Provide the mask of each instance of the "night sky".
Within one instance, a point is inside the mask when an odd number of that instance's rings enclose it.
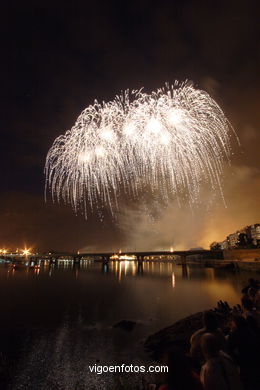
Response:
[[[215,239],[224,239],[225,235],[248,224],[260,221],[259,199],[260,195],[259,112],[260,108],[259,87],[259,12],[256,1],[156,1],[91,1],[78,2],[36,1],[10,1],[1,6],[1,19],[3,43],[1,47],[1,106],[3,111],[1,130],[1,200],[0,204],[1,222],[0,246],[8,248],[20,247],[25,244],[42,250],[115,249],[122,247],[146,249],[168,248],[172,242],[178,246],[205,246]],[[172,83],[176,79],[181,80],[192,79],[196,86],[206,90],[221,106],[240,138],[241,146],[233,144],[232,166],[227,170],[223,188],[228,208],[214,204],[206,217],[201,209],[195,218],[189,210],[177,210],[171,205],[165,217],[163,213],[151,228],[147,219],[143,219],[142,210],[135,213],[131,223],[131,217],[114,222],[108,216],[102,223],[94,213],[87,221],[81,216],[75,216],[70,208],[44,200],[44,167],[46,155],[55,138],[71,127],[82,110],[96,99],[100,101],[111,99],[123,89],[145,87],[146,92],[160,87],[167,81]]]

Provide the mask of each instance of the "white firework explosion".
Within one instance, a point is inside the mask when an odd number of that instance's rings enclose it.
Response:
[[[117,198],[123,193],[130,197],[134,197],[141,193],[143,188],[149,188],[158,194],[165,200],[171,199],[184,191],[188,193],[191,204],[198,200],[201,183],[206,181],[210,183],[213,190],[217,189],[222,193],[220,179],[223,168],[223,161],[229,160],[230,150],[230,125],[223,112],[216,102],[205,92],[195,88],[192,84],[175,82],[172,86],[168,85],[149,94],[139,91],[126,91],[112,101],[100,104],[96,101],[82,112],[72,129],[56,139],[48,153],[45,167],[46,189],[50,189],[53,199],[70,203],[75,211],[83,209],[86,217],[89,206],[92,211],[102,205],[108,206],[112,213],[117,209]]]

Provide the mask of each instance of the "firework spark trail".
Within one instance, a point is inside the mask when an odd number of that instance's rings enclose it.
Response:
[[[112,101],[100,104],[96,101],[81,113],[72,129],[56,139],[48,153],[45,167],[46,189],[50,189],[53,199],[70,203],[75,211],[83,207],[86,217],[88,205],[94,210],[101,203],[109,206],[112,213],[117,207],[117,199],[122,192],[130,196],[137,196],[144,187],[149,187],[155,192],[159,192],[164,200],[188,190],[190,202],[195,203],[199,196],[200,184],[204,181],[209,182],[213,190],[217,189],[221,192],[220,175],[221,177],[223,161],[229,160],[230,150],[230,125],[223,112],[216,102],[205,92],[195,88],[189,83],[176,83],[172,86],[168,85],[149,94],[139,91],[126,91]]]

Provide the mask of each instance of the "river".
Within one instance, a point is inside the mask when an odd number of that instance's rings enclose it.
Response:
[[[2,370],[8,371],[8,379],[2,378],[2,388],[42,390],[107,389],[113,388],[114,374],[98,375],[89,372],[88,365],[97,363],[103,365],[129,363],[139,363],[146,360],[142,342],[150,334],[173,323],[177,320],[195,312],[215,307],[219,299],[226,300],[232,305],[240,302],[240,292],[249,277],[258,277],[253,273],[228,271],[190,266],[184,268],[171,262],[145,262],[140,267],[135,261],[111,262],[107,265],[98,262],[87,261],[76,267],[69,263],[42,267],[36,270],[11,270],[7,265],[0,265],[0,291],[1,295],[0,306],[1,319],[0,330]],[[136,327],[130,332],[112,326],[123,319],[136,321]],[[139,377],[134,378],[132,373],[131,382],[138,381]]]

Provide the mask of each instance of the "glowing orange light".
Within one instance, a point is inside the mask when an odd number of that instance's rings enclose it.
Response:
[[[22,251],[22,255],[27,256],[31,254],[30,249],[24,248],[24,249],[20,251]]]
[[[172,276],[172,287],[175,288],[175,283],[176,285],[175,280],[175,275],[173,271]]]

